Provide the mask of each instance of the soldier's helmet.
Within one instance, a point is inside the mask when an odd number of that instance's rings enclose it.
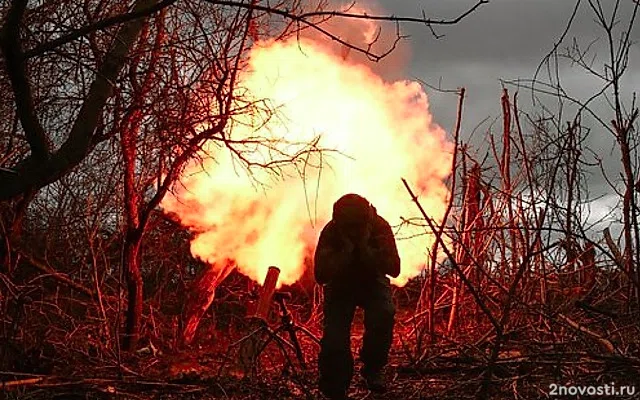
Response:
[[[341,226],[348,229],[352,228],[357,229],[367,224],[372,217],[372,212],[373,208],[367,199],[357,194],[350,193],[343,196],[334,203],[333,210],[333,220]]]

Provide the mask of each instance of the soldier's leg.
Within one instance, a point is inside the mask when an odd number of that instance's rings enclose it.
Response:
[[[365,330],[360,357],[364,364],[363,374],[379,374],[387,363],[388,359],[388,355],[392,342],[395,311],[395,307],[393,303],[390,285],[386,283],[372,286],[371,289],[362,300],[362,306],[364,310],[364,320]]]
[[[319,371],[319,387],[324,394],[333,397],[339,397],[347,392],[353,373],[353,358],[351,353],[350,338],[351,326],[353,319],[356,305],[352,293],[335,292],[329,288],[325,288],[324,293],[325,297],[323,309],[324,313],[323,328],[323,336],[321,340],[321,346],[318,363]]]

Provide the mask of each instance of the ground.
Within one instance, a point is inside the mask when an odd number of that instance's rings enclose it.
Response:
[[[316,389],[318,345],[308,336],[298,330],[297,335],[304,353],[305,369],[298,361],[293,350],[287,349],[285,353],[272,340],[254,363],[246,355],[247,349],[258,348],[271,336],[260,329],[260,323],[246,319],[240,324],[226,324],[223,330],[209,318],[203,322],[196,342],[189,347],[173,351],[151,340],[142,343],[139,351],[131,355],[122,354],[119,362],[115,353],[112,358],[91,359],[84,353],[60,355],[51,374],[4,374],[3,381],[10,386],[1,393],[8,399],[294,399],[323,399]],[[357,371],[348,394],[354,399],[458,399],[475,398],[482,383],[494,336],[490,329],[460,334],[456,341],[439,336],[434,345],[428,345],[423,336],[416,335],[417,326],[411,321],[412,311],[408,307],[398,312],[395,339],[386,373],[390,389],[384,395],[369,393]],[[562,342],[553,343],[512,334],[499,356],[492,376],[488,398],[505,399],[563,398],[552,395],[553,384],[571,386],[594,386],[612,383],[619,388],[625,385],[636,385],[636,394],[614,397],[618,399],[640,398],[640,362],[634,358],[600,354],[582,343]],[[357,357],[363,334],[362,317],[360,311],[355,318],[352,334],[352,349],[356,358],[356,372],[360,367]],[[318,319],[308,319],[305,325],[313,335],[320,336]],[[573,399],[598,397],[573,395],[564,397]],[[279,322],[276,318],[269,326],[276,329]],[[282,337],[291,342],[284,331]]]

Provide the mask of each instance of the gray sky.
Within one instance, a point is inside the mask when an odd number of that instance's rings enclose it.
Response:
[[[501,86],[500,79],[531,78],[539,62],[551,49],[564,30],[575,4],[576,0],[490,0],[489,4],[483,6],[459,24],[450,27],[436,28],[438,33],[446,35],[439,39],[433,38],[428,28],[418,24],[404,25],[404,32],[410,35],[411,58],[407,73],[409,77],[421,79],[432,85],[438,85],[441,79],[442,87],[453,89],[464,86],[467,91],[465,118],[465,128],[471,129],[487,116],[499,117]],[[389,12],[398,15],[419,15],[424,9],[429,17],[453,17],[474,4],[476,0],[379,0],[380,4]],[[568,38],[575,37],[585,45],[598,37],[600,33],[584,0]],[[429,91],[435,118],[446,128],[452,127],[455,117],[455,96]],[[574,69],[565,74],[566,84],[578,95],[588,95],[599,83]],[[640,69],[632,63],[629,69],[628,83],[636,88],[640,82]],[[521,90],[520,95],[525,107],[529,96],[526,90]],[[630,9],[633,0],[622,0],[625,11]],[[615,0],[604,0],[603,4],[610,6]],[[633,36],[638,41],[640,37],[637,30]]]
[[[445,36],[439,39],[434,38],[427,27],[417,24],[405,24],[402,32],[411,36],[408,42],[411,53],[405,77],[423,80],[432,85],[450,89],[465,87],[467,91],[461,137],[468,138],[475,127],[488,116],[490,123],[501,116],[500,99],[502,87],[500,80],[531,79],[537,66],[561,36],[576,4],[576,0],[492,0],[455,26],[436,28],[437,33]],[[432,18],[454,17],[474,4],[476,0],[378,0],[379,4],[388,12],[397,15],[420,15],[423,9]],[[568,46],[574,37],[583,47],[604,34],[597,25],[587,0],[583,0],[576,18],[563,46]],[[610,133],[585,118],[585,123],[593,127],[587,143],[598,154],[607,158],[607,166],[613,179],[618,178],[620,169],[619,154],[613,149],[613,138]],[[586,99],[598,90],[602,83],[582,71],[567,64],[561,71],[565,86],[574,97]],[[435,121],[450,132],[454,126],[457,100],[455,94],[444,94],[427,88]],[[640,47],[636,43],[632,49],[628,71],[622,85],[627,99],[640,87]],[[594,170],[589,180],[593,195],[610,192],[598,171]],[[519,95],[521,109],[531,111],[531,91],[521,88]],[[606,102],[594,103],[594,110],[609,122],[613,115]],[[621,0],[620,20],[626,24],[633,5],[633,0]],[[481,147],[490,124],[486,123],[480,126],[471,142]],[[601,39],[592,46],[599,56],[606,55],[605,41]],[[640,43],[640,27],[636,27],[631,38]],[[602,0],[603,6],[611,10],[616,0]],[[603,63],[597,59],[595,66],[602,70]],[[501,127],[499,122],[493,130],[498,133]],[[516,88],[508,87],[512,95]],[[611,204],[610,199],[599,203]],[[595,214],[601,214],[603,210],[599,209]]]

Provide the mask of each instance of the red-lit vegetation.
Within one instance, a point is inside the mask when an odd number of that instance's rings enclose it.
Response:
[[[359,60],[349,65],[347,56],[377,59],[398,44],[364,29],[365,39],[325,29],[323,23],[346,19],[370,22],[371,16],[355,9],[335,13],[322,2],[308,11],[297,0],[263,7],[263,2],[173,1],[138,0],[130,9],[90,1],[44,2],[31,10],[17,0],[0,7],[2,17],[0,87],[7,94],[0,101],[0,390],[7,398],[317,398],[316,364],[321,323],[322,290],[314,283],[310,266],[314,235],[308,228],[293,233],[294,225],[313,218],[307,204],[319,204],[325,213],[337,194],[355,187],[340,180],[319,200],[297,204],[302,214],[295,219],[274,212],[266,197],[250,198],[247,189],[226,181],[234,166],[278,193],[277,200],[285,204],[291,192],[261,178],[287,175],[289,167],[317,170],[338,166],[346,134],[323,125],[326,136],[337,135],[329,147],[315,136],[270,137],[269,119],[279,115],[269,102],[237,90],[267,91],[244,73],[258,70],[250,51],[258,40],[277,37],[277,47],[289,40],[339,40],[340,58],[333,43],[320,52],[324,72],[343,62],[358,70],[368,93],[411,98],[418,114],[393,112],[372,100],[393,128],[418,120],[428,140],[409,136],[383,144],[389,153],[408,151],[404,167],[383,166],[392,176],[373,178],[375,198],[385,198],[385,185],[395,184],[381,210],[397,219],[394,229],[420,233],[415,237],[397,237],[407,266],[393,293],[398,312],[388,377],[391,389],[384,399],[548,398],[551,383],[567,385],[636,384],[640,381],[640,240],[638,214],[637,105],[626,102],[620,86],[631,47],[628,35],[635,22],[635,12],[623,30],[594,5],[593,12],[612,51],[601,76],[577,46],[565,56],[602,80],[612,108],[608,115],[593,115],[588,101],[569,98],[554,72],[559,46],[543,64],[550,72],[548,82],[538,77],[527,84],[536,96],[551,95],[568,110],[563,114],[524,112],[518,107],[518,95],[505,90],[500,101],[502,122],[485,133],[490,152],[481,156],[461,131],[466,91],[458,90],[458,120],[446,141],[442,129],[433,126],[419,85],[388,85]],[[587,116],[609,132],[620,159],[620,179],[609,182],[621,209],[592,227],[584,211],[588,201]],[[292,283],[273,294],[263,319],[252,318],[264,290],[258,283],[276,263]],[[385,23],[424,22],[430,27],[459,21],[427,21],[423,18],[383,17]],[[346,97],[348,88],[340,83],[312,89],[319,100],[323,88]],[[363,338],[360,314],[352,330],[354,352]],[[350,394],[357,398],[373,398],[357,379]],[[268,128],[238,135],[238,131],[257,120]],[[318,128],[293,117],[295,129]],[[194,178],[198,168],[209,172],[205,178]],[[389,130],[376,133],[364,126],[379,141]],[[335,162],[316,162],[329,153]],[[371,158],[366,171],[383,161]],[[220,237],[221,223],[231,228]],[[464,17],[486,2],[480,0]]]

